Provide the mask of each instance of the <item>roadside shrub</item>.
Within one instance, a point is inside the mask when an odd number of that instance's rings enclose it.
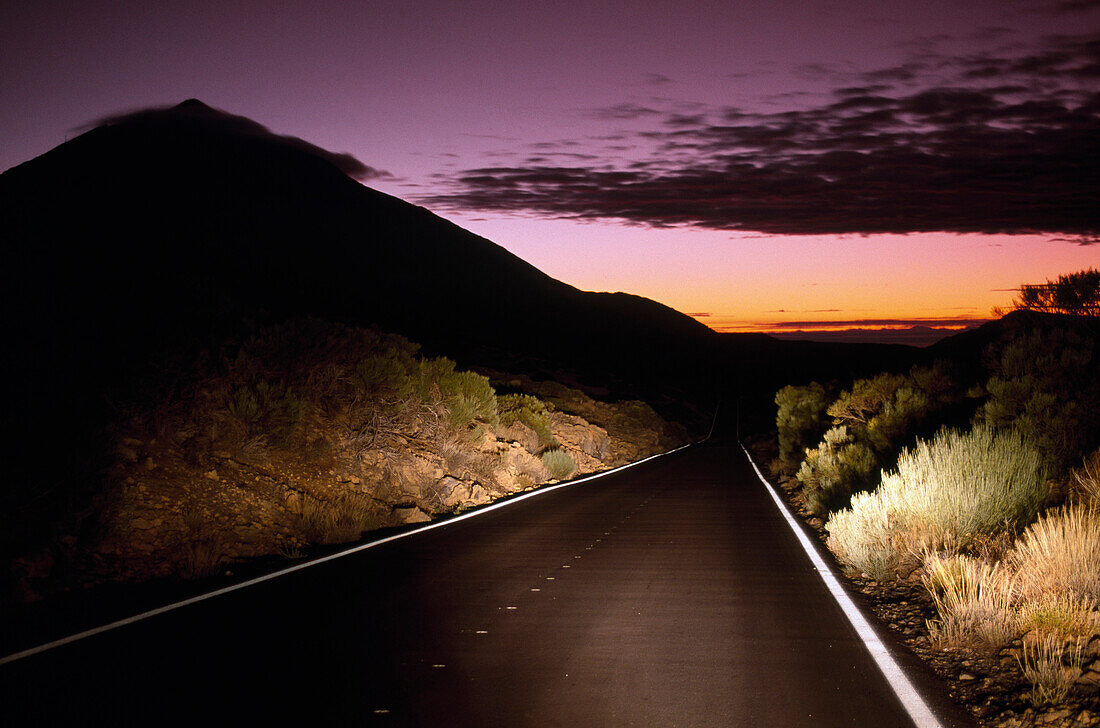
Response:
[[[1075,500],[1100,507],[1100,450],[1097,450],[1085,459],[1081,467],[1073,473],[1074,479],[1073,496]]]
[[[1045,634],[1037,641],[1024,643],[1021,657],[1018,660],[1022,672],[1032,687],[1031,703],[1036,707],[1061,703],[1068,695],[1082,670],[1083,660],[1080,646],[1067,651],[1063,640],[1058,634]]]
[[[303,498],[302,503],[301,519],[304,535],[312,544],[335,544],[358,540],[363,532],[377,528],[381,524],[366,499],[349,494],[343,494],[331,500],[322,500],[310,497]]]
[[[553,407],[534,396],[525,394],[509,394],[498,397],[498,406],[500,413],[499,423],[504,426],[509,426],[518,421],[530,428],[537,434],[539,441],[539,446],[544,449],[552,449],[561,447],[552,434],[551,426],[547,416]]]
[[[842,425],[827,431],[819,447],[809,450],[796,476],[803,486],[807,507],[815,514],[823,516],[848,504],[852,495],[873,486],[874,476],[879,466],[875,455],[866,444],[854,441],[847,427]]]
[[[1025,633],[1034,630],[1046,634],[1055,634],[1066,640],[1085,642],[1100,628],[1096,612],[1096,602],[1089,598],[1066,593],[1050,592],[1025,601],[1020,606],[1019,617],[1020,631]]]
[[[1021,594],[1031,597],[1052,593],[1064,594],[1100,602],[1100,510],[1094,507],[1075,506],[1061,509],[1048,514],[1029,526],[1018,541],[1011,558],[1017,571]]]
[[[544,465],[552,478],[559,480],[563,480],[571,476],[575,469],[575,464],[571,456],[564,450],[557,449],[544,452],[541,459]]]
[[[1095,356],[1096,343],[1091,337],[1066,329],[1038,330],[1014,336],[1004,346],[986,387],[989,397],[977,415],[976,420],[1000,427],[1014,427],[1032,440],[1043,454],[1045,462],[1054,475],[1063,474],[1100,442],[1100,374]]]
[[[902,445],[919,434],[936,415],[962,399],[962,392],[946,364],[938,362],[931,367],[914,367],[908,375],[884,373],[872,378],[858,380],[825,409],[835,426],[827,431],[818,447],[806,450],[805,459],[795,476],[803,483],[806,502],[811,511],[821,516],[848,507],[852,495],[875,487],[880,471],[893,465]],[[784,438],[793,449],[796,436],[794,421],[810,422],[817,391],[812,384],[809,393],[795,388],[780,391],[785,396],[776,400],[789,416],[776,418],[790,420]],[[796,406],[799,401],[806,401],[807,412],[803,413]]]
[[[290,439],[301,420],[303,412],[303,403],[293,390],[281,381],[270,381],[260,379],[250,383],[242,383],[228,391],[225,407],[229,414],[243,426],[243,440],[261,436],[275,443],[282,443]]]
[[[778,391],[774,400],[778,408],[776,417],[779,451],[779,460],[787,472],[793,472],[797,469],[807,450],[820,440],[829,427],[829,421],[826,415],[828,405],[826,389],[820,384],[813,382],[804,386],[786,386]]]
[[[1018,632],[1017,619],[1012,604],[1013,593],[1011,572],[1000,563],[989,564],[981,560],[965,556],[932,554],[926,559],[922,581],[933,599],[939,619],[929,623],[931,638],[942,647],[972,645],[996,649],[1010,642]]]
[[[993,534],[1005,528],[1019,527],[1033,520],[1046,495],[1045,474],[1035,447],[1018,432],[999,432],[983,424],[964,434],[947,429],[930,441],[918,441],[917,446],[902,452],[895,472],[884,474],[878,490],[853,497],[851,507],[833,515],[827,525],[830,546],[844,564],[864,572],[868,565],[866,554],[877,549],[887,550],[874,561],[892,564],[894,569],[926,548],[950,545],[959,547],[968,545],[975,536]]]
[[[482,422],[495,427],[499,422],[496,397],[487,377],[468,371],[455,371],[455,363],[446,357],[420,361],[417,389],[421,398],[426,401],[441,400],[447,409],[450,424],[457,429],[465,429],[477,422]]]

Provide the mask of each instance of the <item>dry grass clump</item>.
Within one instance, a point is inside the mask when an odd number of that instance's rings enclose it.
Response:
[[[219,574],[230,563],[231,559],[225,555],[225,544],[220,538],[199,538],[185,543],[181,549],[180,557],[177,563],[177,574],[186,579],[199,579]]]
[[[1018,658],[1023,675],[1032,685],[1032,702],[1038,706],[1063,701],[1082,672],[1081,650],[1100,629],[1100,509],[1078,505],[1056,510],[1029,526],[1016,542],[1016,546],[1005,560],[993,563],[967,556],[931,554],[925,560],[924,582],[935,603],[940,619],[929,627],[934,638],[944,645],[983,645],[994,648],[1005,646],[1018,635],[1024,635],[1022,653]]]
[[[1017,543],[1012,558],[1022,594],[1034,598],[1050,593],[1064,594],[1100,601],[1100,511],[1097,507],[1074,506],[1057,510],[1041,518],[1027,529]]]
[[[363,532],[377,528],[381,525],[376,513],[371,509],[367,499],[349,494],[343,494],[331,500],[323,500],[307,497],[302,500],[301,520],[304,533],[308,541],[315,544],[335,544],[358,540]]]
[[[846,566],[881,579],[929,549],[962,547],[978,537],[997,533],[1009,527],[1030,523],[1046,497],[1047,488],[1039,454],[1021,434],[980,425],[969,432],[943,431],[930,442],[920,440],[915,448],[902,451],[895,472],[884,474],[878,490],[854,496],[850,508],[833,514],[828,523],[829,545]]]
[[[999,563],[991,565],[978,559],[965,556],[932,554],[925,561],[924,585],[932,595],[940,620],[929,623],[929,629],[933,640],[945,647],[967,645],[996,649],[1015,638],[1018,629],[1016,616],[1012,604],[1014,590],[1011,572]]]
[[[1073,473],[1073,488],[1072,495],[1075,500],[1082,503],[1090,503],[1100,507],[1100,450],[1097,450],[1085,459],[1081,467]]]
[[[1083,660],[1080,646],[1067,650],[1064,641],[1056,634],[1047,634],[1033,642],[1025,642],[1022,654],[1017,660],[1025,677],[1032,685],[1031,702],[1035,707],[1060,703],[1066,698],[1082,671]]]

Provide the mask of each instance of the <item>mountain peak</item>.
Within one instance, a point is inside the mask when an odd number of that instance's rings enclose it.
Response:
[[[182,102],[175,107],[176,110],[197,110],[212,111],[213,109],[199,100],[194,98],[190,98]]]

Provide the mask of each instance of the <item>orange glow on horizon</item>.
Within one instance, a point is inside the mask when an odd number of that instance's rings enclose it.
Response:
[[[1100,265],[1100,245],[1081,245],[1042,235],[963,235],[953,234],[780,236],[685,228],[644,228],[622,224],[508,217],[464,220],[457,216],[454,221],[497,243],[549,275],[582,290],[626,292],[650,298],[689,315],[718,332],[747,331],[770,333],[846,331],[854,329],[896,331],[918,326],[957,331],[996,317],[991,310],[1010,306],[1021,283],[1041,283],[1059,275]]]

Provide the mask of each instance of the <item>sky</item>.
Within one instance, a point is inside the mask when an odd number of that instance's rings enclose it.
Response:
[[[194,99],[360,161],[362,183],[430,209],[506,248],[556,278],[585,290],[626,291],[661,301],[721,331],[758,331],[798,336],[922,343],[989,318],[994,307],[1009,306],[1018,287],[1100,264],[1100,0],[936,0],[604,1],[454,0],[297,2],[0,0],[0,171],[33,158],[112,115]]]

